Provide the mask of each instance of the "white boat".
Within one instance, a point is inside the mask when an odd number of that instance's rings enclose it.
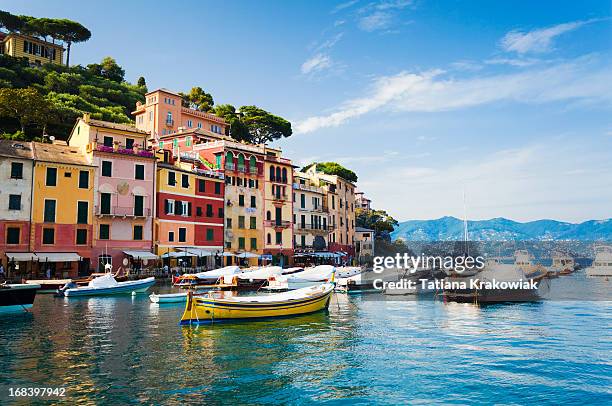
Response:
[[[291,290],[303,288],[321,284],[330,281],[335,271],[335,267],[330,265],[321,265],[309,268],[303,271],[271,278],[269,280],[267,289],[271,290]]]
[[[595,257],[591,267],[586,269],[586,275],[590,277],[608,277],[612,276],[612,246],[606,246],[603,245],[594,247]]]
[[[150,277],[145,279],[139,280],[121,282],[117,282],[113,276],[109,273],[96,278],[89,282],[87,286],[79,287],[71,287],[68,285],[59,292],[68,297],[81,296],[87,296],[110,295],[132,293],[132,292],[139,293],[146,292],[155,282],[155,277]]]
[[[363,269],[360,267],[350,267],[347,266],[343,267],[337,267],[336,270],[336,278],[338,279],[342,278],[346,278],[359,274],[363,272]]]
[[[575,270],[576,266],[574,258],[570,255],[563,253],[557,252],[553,254],[551,266],[548,269],[548,277],[556,277],[560,275],[565,275],[573,273]]]
[[[209,271],[201,272],[193,274],[185,274],[174,278],[174,285],[176,286],[187,287],[199,285],[211,285],[216,284],[227,276],[232,276],[242,272],[238,266],[227,266],[225,267],[216,269]]]
[[[187,292],[180,292],[182,293],[162,294],[158,294],[152,293],[154,294],[149,295],[150,301],[154,303],[177,303],[186,302],[188,294]]]

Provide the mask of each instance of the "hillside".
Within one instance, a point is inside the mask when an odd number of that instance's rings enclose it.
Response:
[[[469,239],[481,241],[509,240],[516,241],[529,241],[576,240],[583,241],[612,240],[612,219],[602,220],[592,220],[577,224],[550,220],[543,220],[521,223],[503,218],[495,218],[490,220],[468,221]],[[394,230],[391,235],[394,240],[399,238],[409,241],[447,241],[463,239],[463,221],[454,217],[444,217],[434,220],[413,220],[401,222]]]

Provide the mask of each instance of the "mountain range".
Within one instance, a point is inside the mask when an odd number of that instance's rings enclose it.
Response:
[[[612,219],[600,220],[590,220],[578,224],[551,220],[539,220],[522,223],[503,218],[495,218],[487,220],[468,221],[468,239],[474,241],[565,241],[569,240],[586,241],[612,241]],[[409,241],[444,241],[463,240],[463,220],[453,217],[448,216],[437,219],[431,220],[410,220],[399,223],[391,234],[393,240],[400,238]]]

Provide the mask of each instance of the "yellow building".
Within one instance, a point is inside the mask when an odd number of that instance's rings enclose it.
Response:
[[[41,65],[47,63],[63,64],[63,55],[64,49],[61,45],[48,42],[38,38],[21,34],[14,33],[4,34],[0,33],[0,50],[3,54],[18,58],[23,57],[27,58],[31,64]]]
[[[292,197],[293,169],[292,161],[286,158],[281,157],[281,150],[265,147],[264,166],[265,185],[264,190],[264,254],[272,255],[273,264],[285,265],[292,262],[293,254],[293,201]]]
[[[33,180],[30,244],[39,261],[38,276],[43,276],[49,269],[51,275],[57,277],[75,277],[78,273],[85,274],[90,268],[91,257],[94,186],[94,166],[90,165],[85,157],[78,149],[64,145],[33,143],[35,160]]]

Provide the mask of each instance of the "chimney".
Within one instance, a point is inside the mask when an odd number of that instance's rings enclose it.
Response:
[[[83,116],[83,120],[85,123],[89,123],[90,119],[90,113],[84,113]]]

